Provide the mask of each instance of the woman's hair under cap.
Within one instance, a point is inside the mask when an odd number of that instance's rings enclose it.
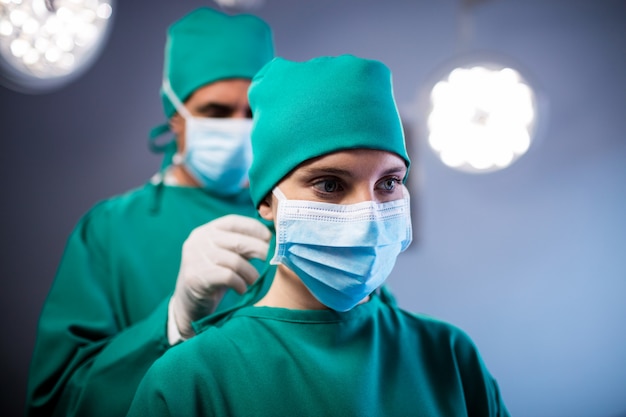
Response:
[[[268,62],[274,57],[274,49],[272,33],[267,23],[255,16],[246,14],[228,15],[207,7],[201,7],[191,12],[171,25],[168,30],[165,51],[164,78],[168,79],[176,96],[183,102],[197,89],[207,84],[225,79],[238,78],[250,79]],[[162,90],[161,95],[165,113],[168,118],[174,114],[175,108]]]
[[[249,92],[249,98],[254,120],[252,135],[253,163],[249,172],[250,190],[253,201],[256,207],[280,180],[300,164],[310,159],[341,150],[363,148],[383,150],[395,153],[404,159],[408,168],[410,162],[406,149],[403,130],[393,94],[390,70],[382,62],[355,57],[351,54],[335,57],[319,57],[306,62],[294,62],[279,58],[275,58],[262,68],[253,80]]]

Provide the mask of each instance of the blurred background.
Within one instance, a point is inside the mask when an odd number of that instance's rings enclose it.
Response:
[[[413,164],[409,185],[414,209],[414,243],[400,258],[388,282],[404,309],[438,317],[464,329],[474,340],[499,384],[511,414],[520,417],[626,417],[626,140],[626,2],[622,0],[506,0],[477,1],[445,0],[266,0],[251,11],[273,26],[277,54],[291,60],[306,60],[316,56],[348,53],[384,61],[393,71],[395,95],[405,123]],[[148,131],[164,121],[159,95],[166,27],[197,6],[220,7],[210,0],[135,0],[114,2],[110,34],[92,65],[74,81],[39,94],[19,92],[0,84],[0,188],[4,196],[0,216],[2,259],[0,263],[1,396],[3,416],[20,415],[24,405],[25,387],[39,313],[53,279],[69,233],[82,214],[100,200],[143,184],[159,167],[161,158],[147,150]],[[536,137],[528,152],[506,169],[480,174],[462,172],[446,166],[428,146],[424,96],[450,63],[474,54],[498,57],[513,63],[532,85],[538,98]]]

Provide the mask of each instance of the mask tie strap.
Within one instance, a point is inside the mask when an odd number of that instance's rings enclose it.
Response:
[[[171,139],[163,143],[159,143],[158,140],[159,138],[170,131],[168,123],[163,124],[155,127],[150,131],[148,139],[148,146],[150,150],[154,153],[161,153],[167,150],[175,140]]]
[[[186,119],[193,117],[189,111],[180,100],[174,92],[170,82],[167,78],[163,80],[162,89],[165,94],[170,100],[176,109],[178,113]]]

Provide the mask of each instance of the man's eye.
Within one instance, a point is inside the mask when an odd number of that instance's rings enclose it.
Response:
[[[230,110],[222,108],[218,108],[220,109],[213,109],[207,113],[205,117],[212,118],[226,118],[230,117],[232,113]]]
[[[212,118],[231,118],[235,110],[232,106],[221,104],[211,103],[198,110],[203,117]]]

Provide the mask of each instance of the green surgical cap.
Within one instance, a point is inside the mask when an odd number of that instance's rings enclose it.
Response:
[[[176,96],[183,102],[197,89],[210,83],[225,79],[238,78],[252,79],[258,70],[274,57],[273,39],[270,27],[262,20],[252,15],[228,15],[209,8],[199,8],[171,25],[169,29],[165,50],[164,78],[168,79]],[[161,90],[161,95],[166,116],[170,118],[175,113],[175,107]]]
[[[251,196],[256,207],[279,181],[300,164],[310,159],[341,150],[363,148],[390,151],[404,159],[408,168],[410,162],[406,149],[403,130],[393,94],[390,70],[382,62],[360,58],[350,55],[344,55],[337,57],[322,57],[299,63],[277,58],[268,63],[253,79],[249,92],[249,98],[254,120],[252,135],[253,161],[249,174]]]

